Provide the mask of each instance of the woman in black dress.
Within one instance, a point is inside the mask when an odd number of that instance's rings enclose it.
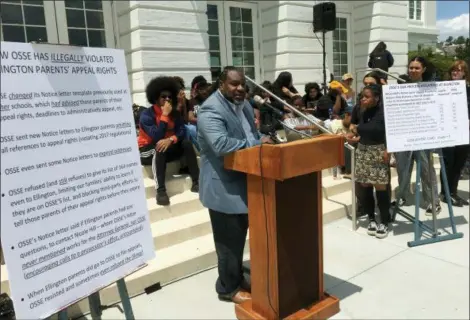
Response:
[[[362,90],[361,107],[358,124],[350,126],[352,133],[347,136],[348,142],[353,143],[357,142],[355,176],[357,182],[361,184],[360,201],[369,218],[368,234],[375,236],[380,239],[385,238],[388,234],[390,218],[390,196],[387,187],[390,181],[389,158],[386,148],[386,141],[384,113],[381,97],[381,89],[379,85],[369,85]],[[374,187],[380,214],[380,223],[377,223],[375,216],[375,210]]]

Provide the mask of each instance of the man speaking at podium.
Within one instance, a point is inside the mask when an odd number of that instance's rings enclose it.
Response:
[[[235,67],[226,67],[218,80],[219,89],[210,96],[199,109],[198,116],[198,140],[201,150],[200,199],[202,203],[209,211],[218,261],[218,278],[216,282],[216,291],[221,300],[237,303],[250,299],[249,286],[243,277],[242,265],[244,248],[248,226],[247,189],[246,174],[224,169],[224,156],[238,150],[265,143],[272,143],[269,137],[261,137],[256,128],[254,120],[254,112],[249,102],[245,100],[245,78],[243,73]]]

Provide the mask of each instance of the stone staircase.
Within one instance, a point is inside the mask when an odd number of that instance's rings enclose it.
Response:
[[[155,187],[150,167],[142,167],[144,179],[145,190],[150,217],[153,240],[156,252],[156,258],[148,262],[147,266],[130,275],[126,279],[129,295],[134,296],[142,293],[152,285],[159,283],[163,286],[177,280],[216,266],[216,255],[213,242],[212,233],[208,212],[199,201],[197,194],[190,192],[191,182],[189,177],[177,174],[180,166],[178,162],[168,163],[167,170],[167,189],[170,197],[171,205],[166,207],[157,205],[155,199]],[[352,200],[351,181],[346,179],[335,180],[332,176],[332,170],[324,170],[322,174],[323,192],[323,222],[327,224],[344,217],[350,212]],[[101,290],[102,305],[110,305],[120,300],[116,285],[113,284]],[[76,317],[89,311],[88,301],[85,299],[69,308],[70,317]],[[5,265],[1,265],[1,292],[9,292],[8,276]],[[393,175],[392,184],[394,188],[397,184],[396,171],[392,168]],[[245,248],[247,258],[249,254],[248,239]],[[439,163],[435,160],[435,166],[438,174]]]

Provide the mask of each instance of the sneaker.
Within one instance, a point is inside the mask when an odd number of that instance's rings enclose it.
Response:
[[[425,215],[428,216],[432,216],[432,204],[429,204],[426,210]],[[437,215],[441,212],[441,208],[440,204],[436,204],[435,208],[436,212],[436,216]]]
[[[460,196],[456,194],[452,197],[455,197],[455,199],[460,201],[461,204],[465,206],[469,206],[469,201],[466,200],[460,197]]]
[[[170,204],[170,201],[168,196],[166,192],[167,191],[157,191],[156,200],[157,205],[166,206]]]
[[[378,226],[375,236],[380,239],[386,238],[388,234],[389,230],[388,226],[384,224],[380,223]]]
[[[398,205],[400,207],[405,205],[406,204],[406,200],[402,198],[401,199],[395,200],[391,202],[391,206],[394,207]]]
[[[199,191],[199,184],[197,183],[193,183],[191,188],[191,192],[198,193]]]
[[[452,206],[457,207],[462,207],[464,206],[463,199],[455,195],[451,195],[451,202]],[[447,203],[447,199],[446,199],[445,195],[441,194],[440,197],[440,201],[446,203]]]
[[[376,235],[377,227],[377,223],[374,221],[370,221],[367,229],[367,234],[371,236],[375,236]]]

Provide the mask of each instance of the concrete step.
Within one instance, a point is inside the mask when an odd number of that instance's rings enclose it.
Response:
[[[179,170],[181,166],[181,162],[179,161],[175,161],[167,164],[167,169],[166,176],[169,177],[181,177],[181,175],[179,175]],[[144,178],[147,178],[153,180],[153,175],[152,171],[151,166],[142,166],[142,169]],[[329,168],[322,171],[322,176],[324,177],[331,176],[333,172],[333,168]],[[434,163],[435,167],[440,164],[439,162],[439,158],[435,153],[434,156]],[[198,163],[200,166],[200,158],[198,155]]]

